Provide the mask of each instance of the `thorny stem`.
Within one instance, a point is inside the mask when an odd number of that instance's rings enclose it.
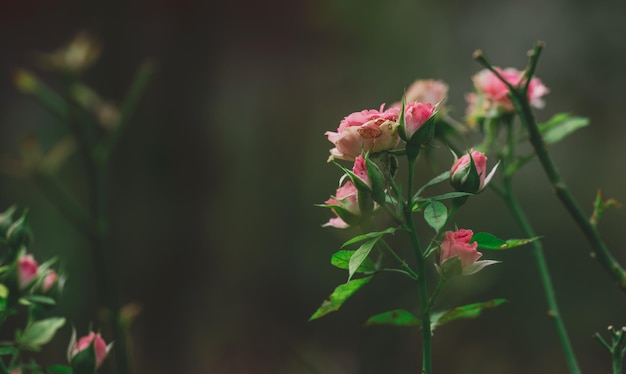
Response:
[[[412,197],[414,173],[415,159],[409,159],[407,202],[404,208],[404,213],[406,222],[410,229],[409,234],[411,242],[415,251],[417,263],[417,273],[419,276],[417,280],[418,293],[421,309],[422,337],[422,374],[432,374],[432,334],[431,329],[428,291],[425,273],[425,259],[416,232],[412,209]]]
[[[579,367],[564,323],[560,314],[555,292],[541,242],[537,240],[531,242],[535,259],[539,272],[540,279],[543,287],[548,308],[548,316],[552,320],[565,356],[565,359],[571,374],[580,374],[581,372]],[[512,187],[511,174],[507,172],[509,164],[513,163],[515,140],[511,121],[506,121],[506,129],[507,145],[502,159],[504,172],[503,175],[503,188],[501,196],[505,201],[511,212],[524,233],[525,236],[531,238],[536,236],[536,234],[517,200],[514,195]]]
[[[510,90],[510,95],[522,122],[529,134],[529,139],[542,166],[558,198],[572,217],[593,248],[592,257],[596,258],[616,282],[623,292],[626,292],[626,272],[613,256],[600,237],[599,233],[591,223],[560,176],[543,140],[528,100],[526,91],[513,86],[500,75],[479,50],[473,55],[476,60],[499,77],[502,82],[507,85]],[[530,54],[529,66],[526,71],[526,84],[524,88],[528,88],[528,84],[536,67],[540,54],[543,48],[543,43],[537,43]]]
[[[404,271],[410,275],[413,279],[417,280],[418,276],[404,260],[394,251],[384,239],[380,239],[379,242],[382,243],[383,248],[399,263]]]

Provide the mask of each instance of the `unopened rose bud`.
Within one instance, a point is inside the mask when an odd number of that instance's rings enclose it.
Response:
[[[93,372],[101,366],[108,353],[110,346],[107,346],[100,334],[92,332],[81,338],[76,343],[72,342],[69,350],[70,362],[75,372],[82,373]]]
[[[453,165],[450,172],[450,180],[453,187],[458,191],[472,193],[477,193],[483,190],[493,176],[497,168],[497,164],[487,176],[487,158],[484,153],[477,151],[471,151],[457,159]]]
[[[37,276],[38,272],[38,265],[33,256],[31,255],[23,255],[18,258],[17,265],[17,269],[18,285],[20,290],[25,289],[33,280]]]
[[[405,124],[404,133],[407,140],[410,140],[417,131],[435,114],[436,110],[432,104],[420,102],[411,102],[405,106]]]
[[[52,289],[53,287],[59,283],[59,276],[54,270],[50,269],[48,269],[43,279],[41,286],[42,292],[46,293]]]

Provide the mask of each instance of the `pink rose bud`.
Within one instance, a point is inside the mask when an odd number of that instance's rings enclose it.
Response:
[[[453,258],[458,257],[461,263],[461,266],[464,271],[470,268],[482,255],[477,249],[478,243],[476,242],[469,244],[474,232],[470,230],[460,229],[454,232],[450,231],[445,232],[445,237],[440,246],[441,250],[440,255],[440,264],[441,266],[447,261]]]
[[[337,206],[341,209],[339,213],[336,209],[331,209],[336,216],[335,218],[331,218],[324,226],[331,226],[337,228],[346,228],[351,225],[346,221],[351,221],[357,219],[360,215],[360,210],[358,202],[358,191],[351,181],[349,181],[337,189],[336,194],[326,201],[325,204],[331,206]]]
[[[497,168],[497,164],[487,176],[487,158],[484,153],[473,150],[457,159],[453,165],[450,172],[450,180],[453,187],[458,191],[473,193],[480,192],[489,182],[493,176]]]
[[[399,108],[392,108],[384,110],[384,105],[378,110],[365,110],[353,113],[343,119],[340,124],[336,132],[327,131],[325,134],[330,142],[336,146],[329,152],[331,153],[330,160],[335,158],[347,160],[353,160],[358,156],[366,152],[377,153],[393,149],[399,143],[399,137],[397,132],[399,112]]]
[[[50,269],[48,269],[43,279],[42,288],[43,292],[45,293],[49,291],[54,285],[58,283],[59,279],[58,275],[54,270]]]
[[[38,271],[38,265],[33,256],[31,255],[23,255],[18,259],[17,268],[18,284],[20,289],[26,288],[37,275]]]
[[[93,344],[95,355],[95,369],[99,368],[106,357],[108,352],[108,349],[106,344],[99,333],[94,333],[92,330],[88,335],[83,337],[79,339],[75,345],[71,349],[71,358],[73,359],[80,352],[88,348]]]
[[[369,176],[367,172],[367,167],[365,158],[362,156],[357,156],[355,160],[355,161],[352,172],[366,184],[367,186],[371,187],[371,182]]]
[[[432,104],[428,103],[416,102],[411,102],[405,106],[405,131],[406,139],[410,139],[417,130],[433,116],[435,112],[435,108]]]

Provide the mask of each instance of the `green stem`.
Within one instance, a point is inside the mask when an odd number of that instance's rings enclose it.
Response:
[[[428,307],[429,311],[430,311],[445,283],[444,277],[440,277],[437,285],[436,288],[430,298],[428,303]]]
[[[557,332],[558,337],[563,350],[570,374],[580,374],[580,370],[564,323],[561,317],[553,285],[541,242],[534,240],[531,244],[533,248],[533,252],[538,269],[548,308],[548,315],[552,321]],[[515,140],[512,123],[512,119],[505,121],[507,145],[504,151],[502,162],[504,171],[503,176],[503,197],[518,224],[522,229],[525,236],[531,238],[537,236],[513,193],[511,175],[507,170],[514,159]]]
[[[566,329],[560,314],[558,305],[555,293],[544,252],[540,241],[534,241],[530,244],[533,246],[533,253],[536,261],[548,308],[548,315],[552,321],[557,332],[565,357],[570,373],[581,373]],[[535,237],[536,235],[519,204],[508,188],[505,193],[505,200],[513,215],[527,237]]]
[[[514,87],[502,77],[487,60],[481,52],[476,52],[474,56],[476,60],[496,74],[509,88],[511,97],[522,122],[529,134],[529,139],[540,162],[558,198],[572,217],[591,245],[594,250],[592,254],[612,277],[624,293],[626,291],[626,272],[615,259],[601,239],[599,234],[587,217],[560,176],[554,163],[548,152],[531,109],[526,92]],[[531,79],[543,46],[539,42],[531,52],[529,66],[527,70],[527,80]]]
[[[418,275],[411,268],[406,262],[406,261],[399,256],[388,244],[384,239],[380,239],[379,241],[387,252],[389,254],[400,264],[403,270],[410,274],[412,278],[416,280],[418,279]]]
[[[412,198],[414,171],[415,159],[409,159],[409,176],[407,196],[407,203],[404,207],[404,213],[407,225],[410,228],[409,233],[410,239],[415,252],[417,263],[417,274],[419,275],[417,281],[418,295],[421,307],[422,339],[422,374],[432,374],[432,335],[430,321],[430,316],[428,290],[425,273],[425,259],[417,235],[413,217],[412,206],[413,205]]]
[[[620,349],[617,349],[612,352],[612,360],[613,374],[622,374],[622,365],[623,357],[621,354]]]
[[[106,143],[104,143],[103,153],[99,156],[104,159],[108,159],[114,150],[129,122],[132,115],[135,111],[140,99],[141,98],[154,71],[154,63],[151,61],[145,61],[140,67],[136,74],[121,108],[120,120],[115,129]]]
[[[95,151],[96,144],[95,129],[90,123],[80,123],[76,117],[72,106],[70,106],[68,121],[69,127],[78,141],[84,165],[88,187],[89,209],[96,225],[96,232],[87,232],[94,255],[96,275],[100,288],[103,292],[106,304],[111,311],[115,358],[118,374],[126,374],[130,372],[127,355],[126,338],[120,319],[120,305],[118,297],[118,287],[115,272],[115,263],[113,259],[109,239],[108,198],[107,194],[108,186],[108,158],[102,159],[96,158]],[[68,76],[68,88],[75,82],[76,76]]]
[[[38,172],[33,175],[33,179],[50,201],[65,217],[69,222],[73,224],[78,231],[88,233],[88,235],[98,235],[98,229],[92,218],[74,198],[51,176]]]

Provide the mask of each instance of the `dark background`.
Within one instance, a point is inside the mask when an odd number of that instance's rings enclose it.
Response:
[[[18,141],[26,134],[37,133],[43,144],[52,144],[67,130],[33,100],[16,92],[11,80],[12,70],[26,66],[54,87],[60,85],[57,76],[36,69],[32,53],[52,51],[69,41],[80,30],[89,31],[103,43],[103,55],[84,78],[105,97],[120,103],[139,64],[150,57],[158,68],[113,159],[110,212],[122,301],[142,304],[142,311],[132,328],[133,359],[139,373],[415,373],[420,364],[418,330],[361,327],[366,317],[385,310],[412,306],[413,285],[397,276],[382,275],[349,301],[340,312],[308,324],[307,319],[346,274],[328,264],[329,257],[351,233],[321,228],[330,212],[312,206],[327,199],[336,186],[339,170],[325,162],[331,145],[323,135],[349,113],[396,101],[415,78],[439,78],[449,83],[451,115],[463,118],[464,94],[472,90],[471,75],[481,68],[470,56],[475,49],[483,49],[498,66],[525,67],[526,53],[539,38],[547,43],[537,73],[551,90],[539,120],[566,111],[591,118],[592,124],[551,149],[564,178],[589,213],[596,189],[602,187],[608,197],[626,200],[623,156],[626,48],[626,3],[570,1],[284,1],[92,1],[34,0],[0,3],[0,155],[16,157]],[[476,320],[460,321],[435,331],[434,360],[436,373],[566,373],[566,368],[554,330],[550,325],[532,256],[527,247],[512,251],[488,255],[504,262],[473,277],[456,280],[442,293],[441,308],[504,296],[510,302]],[[584,373],[610,372],[610,357],[590,336],[610,325],[625,325],[626,300],[597,263],[589,258],[589,246],[555,198],[538,164],[534,161],[515,178],[519,195],[544,243],[563,314]],[[59,312],[69,317],[81,333],[91,321],[98,328],[101,298],[95,291],[87,240],[67,223],[29,180],[3,175],[0,180],[0,210],[13,204],[29,208],[36,239],[33,250],[40,259],[60,255],[70,276]],[[506,237],[522,236],[502,203],[489,191],[473,199],[456,219],[457,225]],[[600,227],[606,241],[623,264],[623,210],[610,211]],[[59,175],[78,196],[84,188],[81,160],[73,156]],[[49,363],[60,362],[71,330],[66,326],[42,356]],[[417,174],[424,182],[433,175],[426,166]],[[101,372],[114,372],[109,362]]]

